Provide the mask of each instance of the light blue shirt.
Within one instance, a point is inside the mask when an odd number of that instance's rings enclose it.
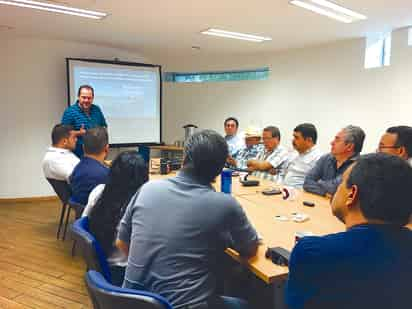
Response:
[[[300,154],[296,153],[295,154],[287,168],[283,183],[285,186],[289,186],[302,189],[306,174],[314,167],[316,163],[322,155],[322,152],[315,146],[314,146],[304,153]]]
[[[216,267],[220,261],[220,256],[231,240],[230,246],[242,255],[246,255],[258,243],[258,237],[239,203],[230,195],[215,191],[210,184],[203,183],[198,179],[186,171],[180,171],[176,177],[161,180],[151,181],[142,186],[141,191],[132,198],[120,223],[118,234],[119,239],[130,244],[128,263],[125,275],[124,287],[134,287],[137,282],[144,286],[146,290],[162,295],[170,301],[175,309],[206,301],[217,293],[216,288]]]
[[[285,168],[286,168],[290,159],[290,155],[288,151],[279,144],[273,151],[269,151],[266,149],[257,155],[256,160],[269,162],[272,166],[276,173],[271,173],[271,170],[263,171],[256,171],[251,174],[260,178],[265,179],[276,182],[281,182],[283,178],[285,172]]]
[[[244,138],[243,138],[238,134],[231,136],[225,136],[225,139],[228,145],[229,154],[233,157],[238,152],[245,147],[245,143]]]
[[[247,161],[256,158],[256,156],[264,150],[264,145],[262,144],[256,144],[258,145],[253,145],[249,147],[246,147],[242,149],[236,154],[235,159],[237,164],[236,167],[240,169],[247,169]]]

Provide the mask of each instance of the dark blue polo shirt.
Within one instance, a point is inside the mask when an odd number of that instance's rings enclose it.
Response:
[[[367,309],[410,308],[411,292],[410,284],[412,276],[412,230],[389,225],[357,225],[345,232],[319,237],[305,237],[299,241],[292,252],[289,268],[289,276],[286,288],[286,301],[291,309],[308,308],[327,309]]]
[[[70,177],[70,183],[72,190],[72,195],[71,197],[74,201],[86,206],[90,192],[99,184],[106,184],[108,179],[109,169],[97,160],[84,156],[76,166],[73,171]]]
[[[83,125],[86,130],[89,129],[100,126],[103,127],[108,127],[104,116],[100,108],[96,105],[92,104],[90,110],[90,115],[86,114],[79,106],[78,101],[76,103],[68,107],[65,111],[62,117],[61,123],[67,125],[73,126],[75,130],[79,130]],[[83,155],[83,151],[82,147],[83,143],[83,137],[79,136],[74,153],[80,157]]]

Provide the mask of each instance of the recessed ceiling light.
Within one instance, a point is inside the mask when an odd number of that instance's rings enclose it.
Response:
[[[24,0],[0,0],[0,4],[10,5],[20,7],[29,8],[46,11],[58,13],[71,15],[89,18],[96,19],[101,19],[107,16],[108,14],[100,12],[82,9],[67,6],[63,5],[57,5],[38,1]]]
[[[267,37],[258,36],[254,35],[235,32],[232,32],[219,29],[210,28],[206,30],[201,32],[203,34],[221,37],[250,41],[255,42],[260,42],[272,40],[271,38]]]
[[[366,16],[348,9],[329,1],[325,0],[293,0],[288,3],[293,5],[301,7],[311,11],[345,23],[351,23],[355,21],[368,19]]]

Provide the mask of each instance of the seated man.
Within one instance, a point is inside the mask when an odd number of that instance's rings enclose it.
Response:
[[[71,199],[76,202],[86,206],[88,198],[91,191],[99,184],[106,184],[108,179],[109,169],[103,164],[109,150],[107,128],[99,127],[87,130],[84,136],[83,141],[84,156],[74,170],[70,178],[72,193]]]
[[[232,167],[244,170],[248,169],[247,168],[247,161],[256,157],[263,150],[263,146],[264,145],[260,144],[261,137],[260,133],[258,129],[252,127],[248,127],[245,131],[245,141],[246,147],[237,152],[237,154],[233,157],[229,155],[227,161],[230,165]]]
[[[407,222],[412,210],[411,196],[410,191],[412,187],[412,169],[407,162],[397,157],[378,153],[363,156],[344,172],[342,181],[331,203],[333,214],[346,225],[346,232],[317,237],[305,237],[299,240],[292,252],[289,264],[289,276],[286,287],[286,301],[290,309],[349,309],[361,309],[368,308],[381,309],[410,307],[410,279],[412,275],[412,231],[404,226]]]
[[[280,182],[282,179],[289,159],[289,155],[288,151],[283,148],[280,144],[280,132],[278,128],[273,126],[269,126],[263,129],[262,137],[265,149],[258,154],[255,159],[247,161],[248,170],[253,172],[252,176],[253,175],[276,182]]]
[[[160,294],[170,301],[174,308],[245,308],[245,302],[238,299],[219,297],[216,292],[217,267],[219,263],[219,258],[228,244],[228,239],[232,240],[231,246],[246,258],[255,255],[258,244],[258,237],[238,202],[231,196],[214,190],[211,183],[221,172],[228,155],[228,149],[225,140],[214,131],[204,130],[191,136],[185,144],[183,167],[176,177],[148,182],[141,189],[138,195],[133,197],[119,226],[117,245],[129,254],[123,287],[130,288],[143,287],[149,291]]]
[[[320,158],[313,169],[306,175],[303,187],[305,191],[320,195],[333,194],[336,190],[341,181],[342,175],[345,170],[358,158],[363,146],[365,135],[364,131],[359,127],[350,125],[342,129],[335,137],[331,144],[331,153],[325,155]]]
[[[287,168],[285,177],[282,183],[286,186],[289,186],[297,188],[302,188],[306,174],[313,168],[318,160],[322,156],[322,152],[316,147],[317,137],[317,132],[316,128],[313,124],[306,123],[298,125],[294,130],[292,145],[298,153],[296,157],[292,159]]]
[[[224,129],[226,134],[225,139],[228,145],[229,154],[230,156],[234,156],[238,153],[237,152],[244,148],[245,144],[243,139],[240,134],[238,134],[239,123],[237,119],[233,117],[228,117],[224,122]]]
[[[385,134],[381,138],[378,148],[378,152],[386,153],[398,156],[406,160],[412,165],[412,159],[411,161],[412,153],[412,127],[406,126],[395,126],[387,129]]]
[[[71,126],[58,124],[54,126],[51,136],[52,142],[52,146],[47,151],[42,162],[42,166],[45,177],[57,180],[69,181],[68,180],[74,168],[80,161],[76,155],[74,155],[72,151],[76,148],[77,136]]]

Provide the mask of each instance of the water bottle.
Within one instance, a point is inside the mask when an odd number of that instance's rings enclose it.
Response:
[[[231,194],[232,180],[232,171],[228,169],[224,169],[221,174],[221,192],[228,193],[226,194]]]

